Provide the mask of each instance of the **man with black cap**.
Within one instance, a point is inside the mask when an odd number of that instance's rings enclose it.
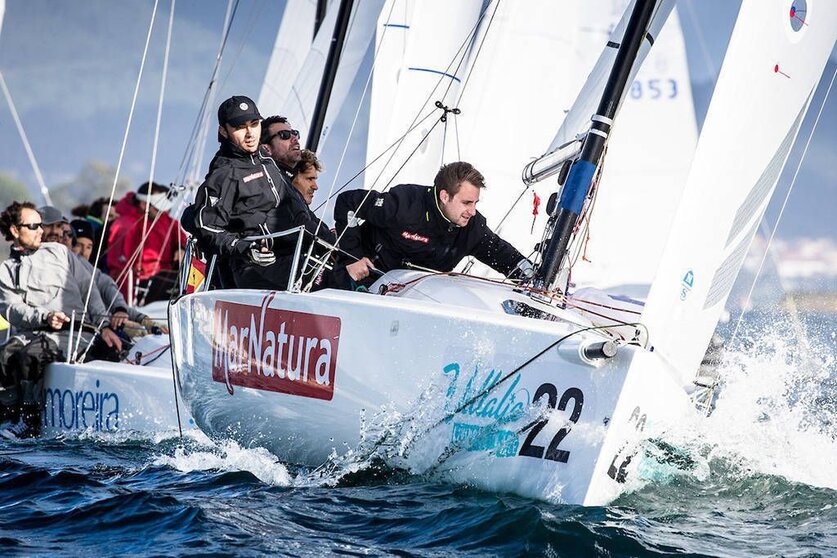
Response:
[[[72,251],[87,261],[91,261],[95,244],[95,231],[92,223],[86,219],[75,219],[69,223],[75,233],[75,243],[73,246]]]
[[[227,260],[236,286],[244,288],[282,288],[271,240],[249,241],[245,237],[272,233],[266,223],[267,213],[279,206],[286,194],[284,182],[270,158],[259,151],[262,118],[254,102],[246,96],[234,96],[221,103],[218,112],[218,140],[221,146],[213,159],[203,184],[197,190],[194,207],[194,230],[200,246],[203,250]],[[186,229],[191,229],[183,218]]]

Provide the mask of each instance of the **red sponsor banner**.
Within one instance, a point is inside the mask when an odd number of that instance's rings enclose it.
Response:
[[[225,384],[230,394],[234,393],[234,385],[326,400],[332,400],[341,323],[341,318],[267,308],[272,297],[267,297],[261,307],[221,301],[216,301],[214,312],[213,333],[212,376],[214,380]]]

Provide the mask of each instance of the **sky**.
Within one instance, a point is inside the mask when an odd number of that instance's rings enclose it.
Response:
[[[6,0],[5,19],[0,34],[0,67],[48,187],[74,179],[87,161],[101,161],[117,167],[154,2],[150,0]],[[181,165],[215,62],[227,5],[225,0],[177,0],[154,179],[165,184],[182,175]],[[829,98],[778,231],[781,237],[836,236],[830,214],[837,201],[837,166],[830,162],[837,150],[837,102]],[[274,0],[240,0],[221,67],[212,113],[220,101],[234,94],[246,94],[257,99],[283,9],[283,2]],[[703,118],[739,4],[734,0],[682,0],[678,5],[687,46],[698,118]],[[170,0],[160,0],[120,174],[134,186],[149,179],[169,13]],[[0,171],[22,181],[37,193],[37,183],[5,98],[0,99]],[[791,180],[783,176],[773,200],[781,200]],[[205,151],[204,169],[217,146],[212,135]],[[837,65],[837,54],[833,53],[825,74],[827,82]],[[809,122],[819,106],[821,91],[809,112]],[[803,128],[798,145],[806,139],[810,126]],[[774,218],[779,209],[771,207],[768,219]],[[794,168],[799,148],[795,160],[793,154],[787,168]]]

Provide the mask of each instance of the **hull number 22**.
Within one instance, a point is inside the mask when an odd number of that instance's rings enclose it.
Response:
[[[559,401],[557,389],[552,383],[543,383],[534,394],[533,403],[545,396],[548,398],[547,404],[550,409],[566,410],[571,400],[573,404],[568,423],[556,432],[548,446],[537,445],[533,442],[549,421],[549,417],[543,417],[525,426],[522,431],[531,429],[520,449],[519,455],[567,463],[570,456],[570,451],[559,448],[560,443],[568,434],[571,428],[571,423],[577,423],[581,414],[584,400],[583,392],[575,387],[570,388],[565,391]]]

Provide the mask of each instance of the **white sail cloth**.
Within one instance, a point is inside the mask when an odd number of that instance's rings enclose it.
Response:
[[[314,35],[314,25],[316,14],[316,0],[290,0],[286,3],[258,100],[257,105],[264,116],[276,114],[284,114],[293,83],[293,79],[298,73],[310,49]]]
[[[837,38],[837,2],[790,2],[786,0],[745,0],[742,5],[706,118],[688,179],[661,264],[641,319],[648,326],[654,348],[687,376],[696,371],[798,132],[816,86]]]

